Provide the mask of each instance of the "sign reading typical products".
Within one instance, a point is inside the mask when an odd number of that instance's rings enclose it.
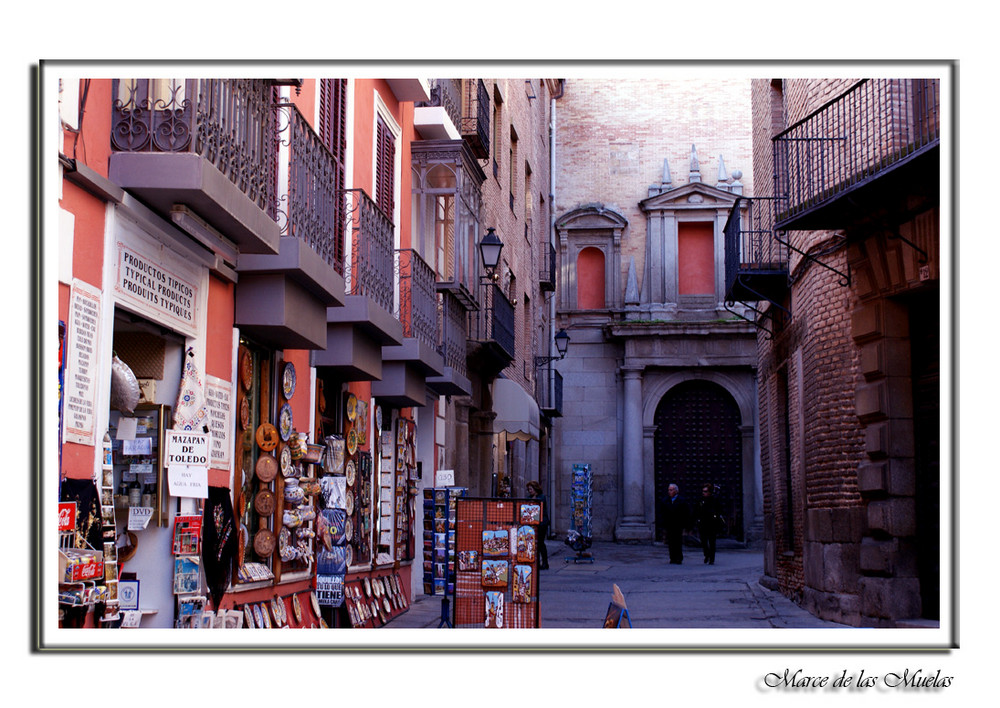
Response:
[[[211,438],[210,434],[178,430],[166,430],[166,464],[168,471],[169,492],[173,496],[181,497],[208,498],[208,468],[210,460]]]

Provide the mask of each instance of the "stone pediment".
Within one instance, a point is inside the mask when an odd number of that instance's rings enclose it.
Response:
[[[620,213],[612,208],[606,207],[602,204],[588,204],[573,210],[559,218],[556,225],[558,229],[585,229],[590,230],[605,229],[622,230],[628,225],[628,220]]]
[[[684,185],[646,199],[639,202],[639,206],[644,212],[665,211],[696,208],[701,209],[729,209],[741,195],[734,194],[711,186],[704,183],[695,182]]]

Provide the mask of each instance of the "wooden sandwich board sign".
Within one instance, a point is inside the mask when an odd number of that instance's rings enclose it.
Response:
[[[612,599],[607,612],[603,627],[606,628],[624,628],[623,622],[628,622],[627,627],[632,628],[631,622],[624,597],[618,586],[613,583],[613,590]]]

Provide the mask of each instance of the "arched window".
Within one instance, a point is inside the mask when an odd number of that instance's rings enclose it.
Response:
[[[587,247],[580,251],[577,261],[577,308],[582,309],[602,309],[606,307],[605,294],[605,260],[604,253],[597,247]]]

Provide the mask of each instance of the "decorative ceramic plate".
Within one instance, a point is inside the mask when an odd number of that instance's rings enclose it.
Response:
[[[266,604],[262,602],[259,605],[265,628],[270,629],[273,627],[272,620]]]
[[[261,482],[268,483],[272,481],[277,476],[278,470],[278,463],[272,455],[266,454],[262,454],[258,459],[255,467],[256,475]]]
[[[279,441],[279,437],[278,432],[274,425],[267,423],[263,423],[257,429],[255,437],[257,443],[261,450],[268,452],[272,451],[277,445]]]
[[[282,378],[282,386],[284,395],[286,399],[291,399],[295,391],[296,383],[296,374],[294,365],[289,361],[285,366]]]
[[[356,463],[352,460],[348,460],[345,467],[346,481],[348,486],[353,486],[356,480]]]
[[[254,550],[259,556],[268,557],[273,553],[275,545],[275,538],[273,533],[267,529],[261,529],[254,535]]]
[[[317,597],[314,592],[310,592],[310,599],[312,608],[314,613],[316,617],[320,617],[320,608]]]
[[[247,527],[243,524],[241,524],[239,535],[238,560],[238,565],[243,565],[245,555],[249,542],[249,535]]]
[[[346,561],[345,563],[348,568],[353,564],[353,547],[349,545],[345,546],[346,552]]]
[[[391,613],[392,610],[391,607],[388,597],[384,597],[383,600],[383,607],[386,613]]]
[[[279,552],[283,552],[289,544],[291,539],[291,531],[287,527],[283,526],[278,536],[278,544]]]
[[[240,359],[240,380],[245,391],[249,391],[252,385],[253,371],[253,366],[252,357],[249,350],[243,349]]]
[[[380,583],[378,578],[373,578],[371,581],[371,586],[372,594],[377,600],[381,595],[381,588]]]
[[[353,524],[352,519],[348,518],[345,523],[345,529],[344,536],[346,541],[351,541],[353,534]]]
[[[284,446],[279,455],[280,469],[283,476],[287,477],[293,475],[291,452],[290,448],[288,446]]]
[[[357,398],[353,393],[348,396],[346,407],[346,412],[348,420],[353,422],[356,418],[357,414]]]
[[[279,414],[279,433],[282,441],[287,441],[291,434],[293,421],[292,420],[292,412],[289,404],[285,403],[281,408]]]
[[[255,628],[255,624],[252,609],[250,605],[246,603],[243,608],[246,626],[249,628]]]
[[[261,609],[259,605],[253,605],[253,614],[255,626],[258,628],[265,628],[264,621],[263,617],[261,613]]]
[[[382,426],[382,406],[376,406],[375,411],[375,424],[377,431],[381,432]]]
[[[274,512],[275,504],[275,498],[273,493],[269,490],[262,490],[257,493],[254,499],[254,508],[261,516],[269,516]]]
[[[249,428],[250,422],[250,413],[249,400],[244,396],[240,396],[240,418],[241,428],[245,430]]]
[[[347,450],[350,455],[354,455],[356,453],[358,445],[358,438],[356,430],[352,428],[349,432],[347,436]]]
[[[366,597],[371,597],[372,591],[370,582],[368,578],[363,578],[363,584]]]
[[[348,515],[353,514],[354,508],[354,492],[347,491],[345,499],[345,510]]]
[[[277,598],[273,598],[270,603],[271,612],[274,618],[275,624],[279,627],[283,625],[282,618],[282,613],[279,605],[283,603]]]
[[[297,623],[301,623],[302,619],[302,614],[301,605],[299,600],[298,595],[292,594],[292,604],[293,614]]]

